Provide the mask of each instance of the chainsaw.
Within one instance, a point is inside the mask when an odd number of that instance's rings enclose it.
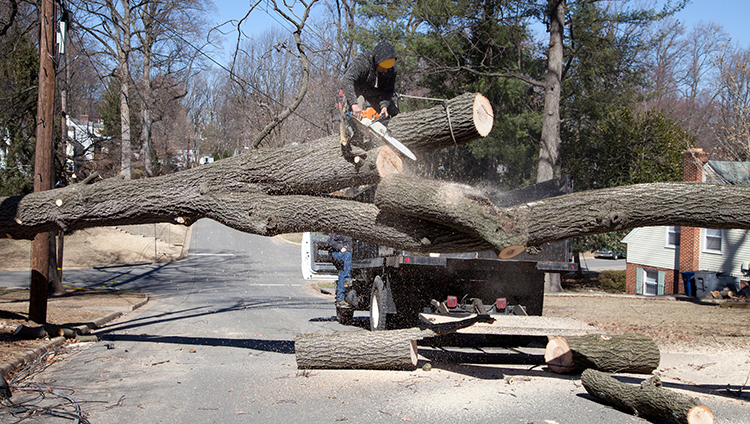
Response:
[[[367,133],[390,144],[410,159],[416,161],[416,156],[403,144],[389,134],[386,125],[388,118],[382,117],[372,107],[368,107],[363,112],[361,120],[356,118],[352,113],[347,113],[346,115],[349,121],[354,123],[362,132]]]

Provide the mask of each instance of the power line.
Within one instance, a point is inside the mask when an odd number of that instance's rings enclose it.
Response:
[[[169,26],[165,25],[165,27],[186,44],[200,54],[229,74],[231,78],[235,79],[251,88],[269,99],[279,105],[286,108],[287,106],[282,103],[256,86],[252,83],[245,80],[210,56],[201,49],[194,45],[180,34]],[[325,131],[325,129],[293,110],[292,113],[304,121],[317,128],[320,130]],[[163,22],[159,21],[163,26]],[[155,17],[154,20],[158,21]]]

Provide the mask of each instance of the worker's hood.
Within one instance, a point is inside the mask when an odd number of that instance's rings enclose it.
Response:
[[[382,41],[374,48],[372,52],[374,65],[376,65],[387,59],[396,58],[396,54],[395,50],[391,44],[386,41]]]

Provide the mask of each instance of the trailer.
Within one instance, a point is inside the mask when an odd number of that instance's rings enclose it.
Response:
[[[352,308],[337,308],[337,317],[340,323],[350,325],[355,311],[369,311],[371,331],[416,326],[421,313],[455,314],[464,313],[507,315],[542,315],[544,297],[545,273],[568,273],[576,270],[569,241],[550,243],[539,247],[539,252],[534,254],[525,252],[512,259],[499,259],[494,252],[473,252],[453,254],[420,254],[362,242],[355,240],[352,255],[352,279],[345,289],[345,298]],[[327,233],[304,233],[301,248],[302,269],[303,277],[308,280],[335,280],[338,273],[332,262]],[[490,201],[501,208],[572,192],[572,185],[569,176],[508,192],[487,195]],[[355,198],[367,200],[372,191],[364,190],[354,194]]]

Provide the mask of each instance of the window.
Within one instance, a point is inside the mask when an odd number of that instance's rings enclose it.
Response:
[[[666,239],[665,248],[678,248],[680,245],[680,241],[681,227],[677,226],[667,226],[666,229]]]
[[[711,253],[722,254],[722,248],[723,230],[719,229],[703,229],[703,251],[707,253]]]
[[[644,270],[644,294],[649,295],[656,296],[658,292],[658,271],[650,270]]]
[[[637,268],[636,275],[636,294],[642,295],[655,296],[659,295],[660,296],[665,294],[665,281],[666,273],[662,271]]]

